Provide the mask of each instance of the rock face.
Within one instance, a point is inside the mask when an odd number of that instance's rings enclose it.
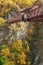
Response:
[[[40,64],[38,65],[43,65],[43,24],[42,21],[39,27],[40,28],[39,31],[38,38],[39,40],[37,42],[37,47],[36,45],[37,50],[41,51],[40,52],[40,57],[39,61],[40,59]]]
[[[41,65],[43,65],[43,63],[38,64]]]

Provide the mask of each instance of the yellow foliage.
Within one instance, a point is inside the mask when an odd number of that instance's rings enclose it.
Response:
[[[17,40],[17,42],[14,42],[12,46],[12,48],[18,50],[19,52],[22,48],[22,41],[21,40]]]
[[[4,48],[6,49],[2,49],[1,52],[2,54],[8,56],[10,53],[10,49],[8,48]]]
[[[15,0],[15,2],[17,2],[19,4],[27,4],[29,7],[29,5],[33,5],[33,1],[34,2],[38,0]]]
[[[25,51],[28,52],[30,52],[30,46],[29,46],[27,41],[25,39],[24,44],[26,47]]]
[[[21,54],[19,53],[18,52],[18,56],[20,64],[26,64],[25,60],[26,58],[26,56],[24,52],[22,50]]]
[[[21,43],[19,44],[22,45],[22,41],[23,40],[19,39],[18,38],[17,43]]]
[[[0,26],[4,26],[5,25],[6,21],[5,19],[0,17]]]
[[[5,0],[3,3],[3,4],[5,7],[9,5],[14,6],[12,7],[16,7],[17,6],[15,2],[12,1],[14,0]]]

